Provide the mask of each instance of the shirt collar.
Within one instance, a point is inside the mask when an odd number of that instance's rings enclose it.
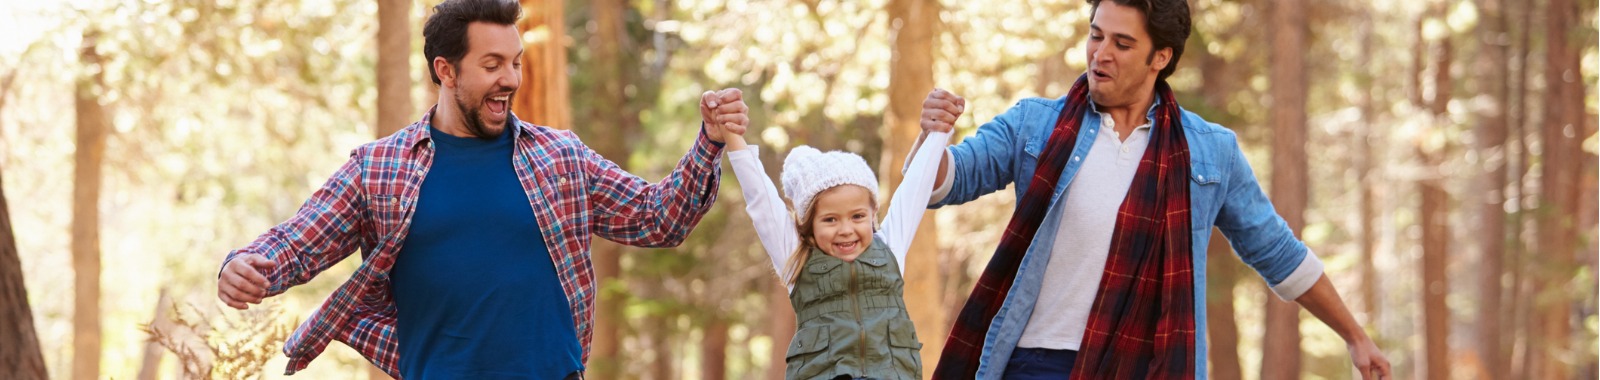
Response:
[[[1155,96],[1150,106],[1148,107],[1146,117],[1148,125],[1148,120],[1154,120],[1157,107],[1162,103],[1161,97]],[[1100,115],[1105,115],[1102,111],[1098,110],[1098,105],[1094,102],[1092,94],[1089,97],[1090,105],[1090,110]]]
[[[1153,97],[1153,101],[1147,110],[1146,117],[1146,122],[1140,125],[1135,127],[1135,130],[1153,128],[1153,123],[1157,107],[1161,105],[1162,100],[1158,97]],[[1090,110],[1100,117],[1102,121],[1101,125],[1104,126],[1108,125],[1103,120],[1111,116],[1103,112],[1098,109],[1098,105],[1094,101],[1091,93],[1089,96],[1090,105],[1089,103]]]
[[[414,149],[420,144],[431,139],[430,131],[431,121],[439,105],[435,104],[426,112],[422,115],[421,119],[414,124],[416,126],[422,126],[414,133],[410,133],[404,136],[403,146],[409,147]],[[524,124],[516,117],[514,113],[508,113],[508,124],[514,127],[512,133],[512,140],[515,141],[521,138],[524,132]]]

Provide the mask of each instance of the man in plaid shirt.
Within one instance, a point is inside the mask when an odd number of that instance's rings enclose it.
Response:
[[[289,338],[283,351],[290,359],[286,373],[300,371],[335,339],[349,345],[387,373],[398,378],[581,378],[589,350],[596,288],[589,252],[591,234],[636,247],[672,247],[681,243],[714,202],[719,182],[719,159],[724,133],[743,134],[748,123],[747,110],[737,89],[705,93],[701,98],[702,129],[692,146],[665,180],[653,184],[626,172],[582,144],[574,134],[520,121],[508,109],[520,81],[520,5],[512,0],[450,0],[438,5],[422,31],[433,81],[440,86],[438,102],[421,120],[390,136],[355,148],[350,159],[288,220],[226,256],[218,283],[219,299],[238,310],[307,281],[358,249],[363,263]]]

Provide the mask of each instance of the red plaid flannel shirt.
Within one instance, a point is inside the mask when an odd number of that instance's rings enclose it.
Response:
[[[223,264],[240,254],[259,253],[278,264],[269,278],[268,297],[305,282],[358,249],[363,253],[363,264],[288,339],[283,351],[290,358],[287,375],[303,369],[334,339],[348,344],[390,375],[397,375],[396,309],[388,276],[408,231],[422,181],[431,165],[434,148],[428,134],[432,109],[421,120],[392,135],[356,148],[349,159],[290,219],[274,227],[248,245],[229,253]],[[518,177],[529,197],[571,311],[586,363],[589,354],[596,287],[589,251],[591,234],[625,244],[647,247],[672,247],[681,243],[712,205],[718,192],[721,147],[701,134],[667,179],[653,184],[628,173],[582,144],[573,133],[513,120],[515,144],[514,163]]]

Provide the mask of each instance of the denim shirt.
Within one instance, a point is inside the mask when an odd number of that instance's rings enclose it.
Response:
[[[1274,210],[1238,145],[1235,133],[1183,109],[1181,121],[1190,153],[1190,187],[1196,335],[1196,378],[1203,379],[1207,376],[1206,333],[1206,255],[1213,225],[1221,230],[1243,261],[1258,272],[1281,298],[1292,300],[1309,289],[1322,274],[1322,265]],[[1014,184],[1017,199],[1024,198],[1040,155],[1065,104],[1066,97],[1056,99],[1028,98],[978,128],[976,134],[949,148],[951,160],[950,193],[929,208],[961,204]],[[978,379],[999,379],[1035,307],[1056,233],[1039,233],[1034,237],[1020,265],[1010,292],[988,329],[977,373]],[[1080,127],[1077,142],[1052,195],[1049,210],[1038,232],[1058,231],[1062,203],[1100,128]],[[1093,109],[1085,112],[1084,126],[1100,126],[1101,114]],[[1146,117],[1155,121],[1153,104]]]

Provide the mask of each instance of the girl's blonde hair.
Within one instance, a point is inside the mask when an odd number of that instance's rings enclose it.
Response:
[[[800,242],[795,251],[789,257],[780,275],[786,286],[793,287],[802,271],[804,265],[808,260],[813,248],[818,247],[813,239],[814,229],[812,220],[816,217],[815,209],[818,202],[811,202],[804,215],[807,215],[807,219],[795,219],[796,229]],[[876,220],[877,202],[875,198],[869,197],[870,208],[874,219],[873,228],[876,232]],[[838,185],[817,193],[819,197],[843,185]]]

